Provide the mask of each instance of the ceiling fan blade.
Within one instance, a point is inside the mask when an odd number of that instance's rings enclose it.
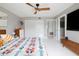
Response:
[[[29,3],[25,3],[28,5],[34,8],[37,8],[35,7]]]
[[[37,10],[33,13],[36,14],[37,14]]]
[[[50,8],[35,8],[35,9],[40,11],[43,10],[50,10]]]

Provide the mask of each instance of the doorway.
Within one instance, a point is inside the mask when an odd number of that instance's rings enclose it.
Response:
[[[56,21],[54,20],[52,21],[48,21],[47,26],[47,34],[48,38],[51,38],[56,37]]]
[[[60,38],[66,37],[65,36],[65,17],[61,17],[63,18],[60,18]]]
[[[57,27],[58,29],[57,34],[58,32],[57,36],[57,39],[60,41],[61,38],[65,38],[66,36],[66,26],[67,26],[66,22],[67,24],[66,17],[67,19],[66,15],[61,15],[63,16],[58,17],[57,23],[58,21],[57,25],[59,27]]]

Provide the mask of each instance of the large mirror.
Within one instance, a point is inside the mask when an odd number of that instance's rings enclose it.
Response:
[[[6,17],[9,16],[7,14],[1,11],[0,12],[0,29],[5,29],[7,26],[7,21]]]

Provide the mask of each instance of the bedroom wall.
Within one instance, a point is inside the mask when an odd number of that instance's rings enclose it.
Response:
[[[67,29],[67,35],[69,39],[75,42],[78,42],[79,44],[79,31],[68,31]]]
[[[7,26],[8,24],[7,28],[6,26],[7,34],[12,34],[12,33],[16,27],[20,27],[20,23],[19,22],[21,19],[17,16],[5,9],[1,7],[0,6],[0,11],[1,11],[7,14],[9,16],[5,18],[7,21]]]

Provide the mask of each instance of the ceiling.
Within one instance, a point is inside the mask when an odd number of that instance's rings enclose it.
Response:
[[[54,17],[59,14],[66,9],[73,5],[73,3],[40,3],[40,6],[38,7],[49,7],[51,9],[48,11],[39,11],[38,14],[34,15],[36,14],[32,14],[34,13],[34,9],[26,4],[24,3],[0,3],[0,7],[2,7],[16,15],[20,17]],[[32,3],[32,5],[36,6],[35,5],[35,4]]]

